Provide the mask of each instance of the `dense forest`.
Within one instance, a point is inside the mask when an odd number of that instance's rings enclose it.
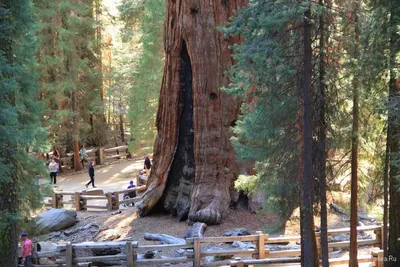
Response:
[[[143,217],[161,209],[189,223],[200,221],[211,225],[221,223],[232,204],[241,196],[251,197],[262,194],[264,209],[279,213],[281,220],[275,227],[280,227],[298,206],[301,214],[302,266],[319,266],[313,216],[321,217],[322,266],[328,266],[327,205],[331,200],[331,191],[339,190],[348,193],[351,231],[350,266],[357,266],[357,211],[374,212],[384,225],[385,255],[400,258],[400,180],[400,117],[399,108],[400,72],[400,0],[307,1],[235,0],[214,1],[196,0],[0,0],[0,252],[1,266],[17,266],[17,243],[21,227],[41,204],[43,193],[35,184],[37,175],[46,176],[45,159],[39,155],[55,150],[62,154],[73,153],[75,172],[82,169],[79,153],[80,147],[108,147],[128,144],[132,154],[143,143],[153,143],[154,162],[147,189],[138,210]],[[384,266],[398,266],[397,262],[386,261]]]

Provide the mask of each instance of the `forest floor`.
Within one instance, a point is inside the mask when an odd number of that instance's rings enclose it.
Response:
[[[177,237],[183,237],[184,234],[188,227],[187,222],[180,222],[175,218],[169,215],[155,214],[145,217],[138,217],[135,207],[125,208],[121,207],[120,213],[105,211],[88,211],[78,212],[78,216],[79,222],[72,228],[77,228],[90,224],[94,224],[98,226],[96,231],[91,230],[83,231],[67,236],[62,232],[52,233],[45,235],[33,237],[33,241],[42,241],[59,242],[68,241],[75,242],[132,240],[139,241],[139,244],[155,244],[155,241],[148,241],[144,240],[144,233],[159,233],[171,235]],[[258,231],[269,232],[276,226],[280,219],[278,215],[270,212],[257,214],[252,213],[240,203],[236,208],[230,209],[228,214],[222,224],[215,226],[208,226],[205,232],[205,236],[222,236],[224,232],[232,228],[245,227],[252,233]],[[130,180],[134,178],[140,168],[142,168],[143,161],[125,160],[117,164],[102,167],[96,170],[96,183],[97,189],[102,189],[108,191],[126,188]],[[65,191],[79,191],[86,190],[85,184],[88,180],[86,172],[74,175],[62,176],[58,178],[57,187]],[[300,217],[298,211],[295,211],[286,224],[284,228],[276,232],[276,234],[295,235],[299,234]],[[348,227],[349,223],[347,216],[339,215],[333,212],[329,212],[328,221],[328,227],[331,229],[335,228]],[[365,255],[370,253],[371,247],[360,248],[360,255]],[[169,256],[173,256],[174,251],[159,253],[156,257]],[[230,246],[221,244],[214,244],[220,248],[229,249]],[[181,264],[176,266],[191,266],[191,264]],[[347,251],[343,251],[340,255],[347,255]],[[316,216],[316,225],[319,225],[319,221]],[[211,248],[209,244],[205,249]]]

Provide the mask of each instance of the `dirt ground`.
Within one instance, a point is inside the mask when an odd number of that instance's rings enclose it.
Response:
[[[77,213],[79,221],[71,230],[90,225],[88,229],[67,235],[62,231],[40,236],[33,237],[33,241],[49,241],[54,243],[69,241],[76,243],[90,241],[115,241],[132,240],[137,241],[142,245],[159,243],[154,241],[147,241],[143,238],[145,233],[160,233],[179,237],[183,236],[188,227],[187,222],[180,222],[175,218],[169,215],[155,214],[145,217],[138,217],[135,207],[125,208],[121,207],[120,213],[105,211],[86,211]],[[240,204],[237,208],[230,209],[225,219],[221,225],[213,226],[208,226],[205,232],[205,236],[222,236],[225,231],[233,228],[246,227],[253,235],[257,230],[268,234],[275,227],[280,218],[276,213],[253,214]],[[96,172],[96,184],[98,188],[106,191],[125,188],[138,171],[143,165],[142,161],[124,160],[119,163],[98,168]],[[57,188],[66,191],[80,191],[85,188],[84,184],[87,180],[87,175],[84,171],[75,175],[61,176],[58,180]],[[286,223],[284,228],[275,234],[299,235],[300,217],[298,209]],[[348,217],[329,212],[328,219],[328,225],[329,229],[349,227]],[[156,257],[174,256],[174,251],[165,251],[156,255]],[[371,247],[359,249],[361,255],[370,253]],[[231,245],[223,244],[215,244],[214,247],[229,249]],[[193,265],[189,263],[176,265],[184,267]],[[84,251],[82,255],[90,255],[91,251]],[[319,220],[317,216],[314,223],[319,226]],[[347,251],[343,251],[342,255],[347,255]],[[211,245],[207,245],[204,249],[208,249]]]

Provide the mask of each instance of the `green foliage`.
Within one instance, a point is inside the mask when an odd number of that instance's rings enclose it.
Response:
[[[257,176],[255,175],[239,175],[239,176],[235,182],[235,187],[238,191],[242,191],[243,192],[247,195],[249,195],[257,189],[259,185],[259,181]]]
[[[137,61],[136,67],[128,77],[131,81],[128,101],[129,105],[129,117],[131,124],[131,149],[135,148],[141,140],[149,141],[153,141],[155,136],[155,120],[162,77],[163,69],[163,59],[164,55],[163,46],[163,28],[165,17],[165,1],[161,0],[150,0],[144,1],[140,7],[126,9],[127,6],[131,6],[136,1],[126,0],[124,5],[120,7],[126,27],[125,33],[131,33],[135,27],[133,22],[137,22],[140,27],[140,33],[135,33],[140,35],[140,55]],[[140,13],[136,13],[139,9]]]
[[[32,3],[28,0],[17,0],[9,2],[9,6],[1,4],[0,9],[0,135],[0,245],[2,264],[9,266],[14,266],[14,253],[3,257],[4,253],[13,253],[17,240],[16,224],[23,218],[27,217],[31,210],[39,207],[42,198],[38,186],[35,186],[35,176],[44,173],[44,162],[36,158],[35,154],[28,154],[28,152],[40,152],[44,150],[46,131],[41,126],[41,119],[42,107],[37,98],[38,89],[37,78],[34,74],[35,61],[34,54],[35,50],[34,19],[32,15]]]
[[[235,53],[234,57],[237,61],[231,72],[231,79],[232,83],[226,91],[238,97],[253,99],[251,104],[243,104],[241,114],[233,131],[232,142],[237,152],[239,160],[256,160],[257,179],[268,197],[266,206],[270,208],[275,207],[283,214],[288,214],[298,202],[297,179],[298,165],[298,156],[296,140],[296,114],[297,108],[296,95],[297,95],[295,82],[297,73],[296,64],[297,53],[295,49],[298,45],[298,35],[294,25],[302,19],[305,6],[297,1],[261,1],[253,0],[233,18],[228,28],[221,29],[227,35],[241,35],[246,42],[234,46]],[[251,184],[247,187],[241,184],[241,188],[254,188]]]
[[[99,82],[101,71],[98,62],[99,54],[96,54],[95,23],[92,16],[92,3],[85,1],[72,1],[68,0],[54,1],[34,0],[36,17],[39,22],[37,30],[39,49],[38,57],[39,61],[38,70],[40,77],[40,98],[45,104],[46,109],[45,116],[45,125],[48,129],[50,141],[55,145],[67,145],[68,150],[72,150],[72,138],[77,138],[82,142],[89,142],[97,144],[106,142],[104,131],[107,128],[100,115],[90,126],[90,115],[103,113],[102,103],[100,99],[101,82]],[[79,136],[72,137],[73,121],[74,116],[78,122]],[[75,92],[77,102],[74,111],[72,97]],[[97,132],[100,127],[102,134]]]

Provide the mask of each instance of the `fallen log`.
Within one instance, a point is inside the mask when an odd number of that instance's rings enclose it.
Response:
[[[160,241],[164,244],[186,244],[186,243],[185,239],[179,238],[164,234],[157,234],[145,233],[144,235],[144,239],[147,240],[156,241]]]
[[[334,210],[336,212],[345,215],[349,217],[349,216],[345,210],[341,207],[338,205],[334,203],[330,203],[332,204],[329,204],[330,208]],[[376,219],[368,216],[368,215],[363,214],[359,212],[357,214],[359,220],[365,220],[371,222],[376,222]]]
[[[64,233],[66,236],[69,236],[78,232],[85,230],[87,230],[93,227],[97,227],[97,230],[93,231],[96,232],[100,229],[100,226],[97,224],[88,224],[84,226],[83,226],[70,230],[65,230]]]

